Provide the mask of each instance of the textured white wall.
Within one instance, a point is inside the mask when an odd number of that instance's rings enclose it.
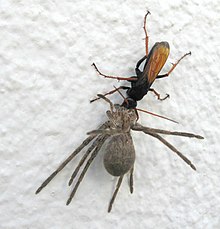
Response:
[[[0,174],[0,228],[54,228],[164,228],[168,229],[189,228],[220,228],[220,166],[219,137],[220,118],[219,113],[220,101],[219,90],[220,86],[219,73],[220,45],[220,6],[218,1],[206,0],[150,1],[136,0],[88,1],[67,0],[59,1],[32,1],[0,1],[0,23],[1,33],[0,56],[0,159],[1,163]],[[123,184],[111,213],[107,214],[107,207],[115,185],[116,179],[107,174],[102,164],[102,152],[95,160],[80,187],[71,205],[67,207],[65,203],[71,190],[67,184],[70,175],[78,160],[71,162],[37,197],[34,193],[43,180],[78,146],[85,137],[87,131],[94,129],[106,119],[105,112],[108,107],[104,102],[88,103],[99,92],[104,92],[122,83],[99,77],[91,66],[94,61],[104,73],[126,76],[133,75],[136,62],[144,55],[144,46],[143,17],[148,8],[151,12],[147,22],[150,39],[150,48],[156,41],[165,40],[171,44],[171,54],[163,72],[168,70],[173,62],[191,49],[192,55],[183,60],[170,77],[155,82],[154,87],[163,95],[168,92],[172,97],[160,103],[151,93],[139,103],[139,108],[144,108],[175,119],[181,123],[178,125],[159,119],[141,113],[140,122],[145,125],[162,129],[188,131],[203,135],[206,140],[201,140],[172,137],[166,138],[196,164],[198,171],[194,171],[161,143],[141,133],[133,133],[137,156],[135,167],[135,192],[130,196],[126,178]],[[115,102],[120,102],[121,98],[117,95],[110,97]]]

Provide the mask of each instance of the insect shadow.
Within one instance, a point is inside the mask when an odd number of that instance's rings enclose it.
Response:
[[[136,108],[137,104],[137,101],[141,100],[149,91],[153,92],[159,100],[163,100],[169,97],[168,93],[164,98],[161,98],[159,93],[151,87],[154,81],[161,78],[168,77],[182,59],[188,55],[191,55],[191,52],[189,52],[184,55],[175,63],[173,65],[169,71],[165,74],[158,75],[163,67],[164,66],[169,55],[170,50],[169,43],[165,41],[160,42],[156,42],[148,54],[148,42],[149,38],[147,32],[146,23],[147,15],[151,13],[148,11],[144,18],[144,24],[143,28],[146,36],[145,41],[145,56],[140,59],[137,63],[135,69],[136,76],[128,77],[112,76],[101,73],[97,67],[94,62],[92,65],[98,73],[100,75],[106,78],[129,81],[132,85],[130,87],[126,86],[121,86],[109,92],[104,94],[106,96],[114,93],[120,89],[126,90],[127,95],[126,102],[124,101],[122,105],[128,109],[132,108]],[[145,61],[144,67],[142,72],[140,69],[141,64]],[[94,98],[96,99],[90,100],[90,102],[94,102],[100,98]]]
[[[118,179],[115,190],[108,206],[108,212],[110,212],[124,176],[126,173],[130,173],[130,180],[129,184],[131,194],[133,191],[133,176],[135,157],[135,150],[132,139],[130,130],[140,131],[153,137],[159,140],[186,162],[192,169],[196,170],[196,169],[192,162],[180,152],[172,145],[163,138],[160,134],[165,135],[171,135],[202,139],[202,136],[190,133],[182,132],[175,132],[145,127],[137,123],[137,117],[135,109],[126,109],[125,107],[118,105],[113,105],[111,101],[104,96],[99,94],[98,96],[110,104],[110,109],[106,112],[108,120],[96,130],[88,132],[88,136],[82,143],[40,186],[35,193],[37,194],[66,166],[82,149],[91,143],[87,150],[82,157],[70,178],[69,183],[70,186],[77,175],[80,169],[81,171],[66,204],[69,205],[75,194],[88,169],[107,139],[110,139],[106,144],[104,158],[104,168],[112,175],[118,177]],[[84,165],[84,167],[80,168]]]

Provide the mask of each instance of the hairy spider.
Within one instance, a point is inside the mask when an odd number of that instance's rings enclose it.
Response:
[[[104,143],[105,143],[108,138],[109,140],[106,144],[106,151],[104,155],[104,166],[109,173],[114,176],[119,177],[117,183],[115,190],[109,204],[108,211],[109,213],[111,211],[114,201],[118,192],[124,176],[126,173],[130,172],[130,180],[129,184],[131,194],[133,191],[133,173],[135,157],[135,151],[131,135],[129,130],[141,131],[159,140],[186,162],[192,169],[196,170],[195,166],[191,162],[188,158],[187,158],[161,136],[159,134],[180,136],[187,137],[194,137],[199,139],[203,139],[202,136],[184,132],[173,132],[164,130],[145,127],[137,123],[137,117],[135,109],[127,109],[119,105],[113,105],[111,101],[104,96],[99,94],[98,96],[110,104],[110,109],[106,113],[109,120],[102,124],[99,129],[88,132],[89,136],[82,143],[53,173],[45,180],[37,190],[36,194],[40,192],[75,156],[86,146],[93,141],[91,145],[84,154],[71,176],[69,183],[70,186],[83,164],[85,164],[66,203],[68,205],[69,205],[75,194],[90,165],[97,155]]]

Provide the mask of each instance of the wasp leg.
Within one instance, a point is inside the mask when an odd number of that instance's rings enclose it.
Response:
[[[153,89],[151,88],[148,90],[152,92],[157,96],[158,100],[162,101],[170,97],[169,94],[165,94],[167,95],[163,98],[161,98],[159,93]]]
[[[174,63],[170,70],[169,69],[168,73],[161,75],[159,75],[155,78],[159,79],[157,78],[161,78],[169,76],[171,72],[172,72],[182,59],[186,57],[187,55],[191,55],[191,52],[185,54],[175,63]]]
[[[147,28],[146,23],[147,15],[151,13],[148,11],[144,18],[144,24],[143,28],[145,33],[145,43],[146,53],[146,57],[148,54],[148,43],[149,37],[147,33]]]
[[[121,89],[126,90],[130,89],[130,87],[122,86],[119,87],[111,91],[104,94],[104,96],[113,94],[114,93]],[[100,99],[100,97],[97,97],[97,98],[90,100],[90,104],[91,103],[95,101]]]
[[[137,62],[135,70],[137,77],[140,75],[142,75],[142,72],[139,68],[142,63],[147,57],[146,55],[143,57]]]
[[[113,204],[118,192],[122,182],[123,178],[124,175],[120,176],[117,183],[116,188],[114,192],[111,200],[110,201],[108,209],[108,212],[110,212],[112,208]]]
[[[137,78],[135,77],[126,77],[114,76],[106,75],[100,72],[96,65],[95,64],[94,62],[92,65],[92,67],[93,65],[95,69],[98,73],[100,75],[106,78],[116,79],[120,81],[121,80],[138,81],[137,80]]]

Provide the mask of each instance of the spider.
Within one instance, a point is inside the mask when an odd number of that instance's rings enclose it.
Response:
[[[89,135],[75,151],[41,184],[41,186],[37,189],[36,194],[37,194],[65,167],[82,149],[92,142],[90,146],[82,157],[79,163],[72,174],[69,183],[70,186],[77,175],[81,167],[85,164],[65,205],[69,205],[73,198],[89,167],[99,152],[106,140],[109,139],[106,144],[106,148],[104,156],[104,166],[108,173],[114,176],[118,177],[118,179],[115,190],[108,206],[108,212],[110,212],[120,187],[125,174],[130,173],[129,185],[130,187],[130,193],[133,193],[133,176],[135,157],[135,150],[131,135],[130,130],[141,131],[159,140],[186,162],[192,169],[196,170],[196,168],[189,159],[180,152],[172,145],[158,134],[169,135],[173,135],[187,137],[194,137],[199,139],[203,139],[202,136],[190,133],[182,132],[175,132],[145,127],[137,123],[137,115],[135,109],[128,109],[117,104],[113,105],[113,103],[103,95],[99,94],[98,97],[106,101],[110,105],[110,109],[106,112],[108,120],[97,129],[86,133]]]

